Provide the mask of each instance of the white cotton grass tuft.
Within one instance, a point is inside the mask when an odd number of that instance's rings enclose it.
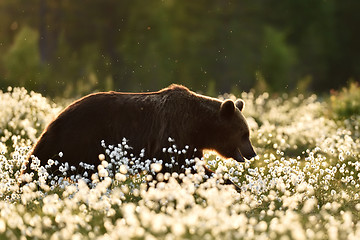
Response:
[[[98,158],[100,161],[104,161],[105,159],[105,155],[103,154],[99,154]]]
[[[157,163],[152,163],[151,166],[151,170],[155,172],[160,172],[162,168],[161,164]]]
[[[251,139],[259,156],[243,163],[223,159],[214,153],[206,153],[204,160],[188,158],[183,169],[178,162],[179,154],[187,154],[191,150],[188,145],[182,149],[176,145],[176,139],[170,138],[169,145],[162,148],[165,154],[171,147],[169,160],[159,159],[146,159],[146,149],[135,155],[128,139],[122,139],[120,143],[107,147],[105,140],[100,143],[106,153],[99,157],[99,167],[84,162],[75,167],[60,161],[46,161],[46,166],[41,167],[40,160],[35,158],[27,166],[33,169],[30,173],[22,175],[26,183],[19,186],[20,171],[30,149],[24,136],[37,133],[32,116],[43,126],[45,113],[50,115],[53,111],[39,96],[12,89],[13,93],[0,93],[0,121],[2,138],[11,143],[10,147],[0,141],[0,177],[0,238],[69,239],[95,238],[102,239],[183,239],[187,238],[200,239],[360,239],[359,201],[360,149],[356,119],[338,122],[321,113],[327,104],[313,96],[304,96],[272,98],[267,93],[256,96],[252,92],[241,94],[247,105],[244,111],[251,129]],[[30,114],[29,122],[24,122],[16,115],[12,121],[8,116],[12,112]],[[68,175],[51,176],[46,173],[49,168],[57,167]],[[203,164],[217,173],[208,180],[204,175]],[[11,126],[21,126],[24,135],[9,131]],[[170,173],[163,172],[165,164],[173,166],[177,170]],[[237,186],[222,184],[225,179],[233,181]],[[196,171],[185,168],[195,165]],[[10,127],[4,123],[11,121]],[[185,170],[180,175],[178,169]],[[35,107],[43,108],[43,112]]]

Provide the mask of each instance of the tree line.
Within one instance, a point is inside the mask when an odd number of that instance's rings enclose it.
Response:
[[[214,95],[225,92],[249,90],[251,88],[276,92],[309,90],[320,92],[343,86],[348,79],[358,80],[360,75],[360,32],[358,28],[360,21],[360,2],[355,0],[295,0],[289,1],[267,0],[203,0],[191,1],[169,0],[85,0],[81,1],[61,0],[1,0],[0,5],[0,76],[0,87],[4,89],[8,86],[23,86],[30,90],[35,90],[50,96],[75,96],[98,90],[139,91],[157,90],[173,83],[183,84],[194,90]]]

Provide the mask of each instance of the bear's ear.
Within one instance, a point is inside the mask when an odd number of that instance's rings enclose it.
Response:
[[[235,106],[241,111],[242,111],[245,105],[245,102],[243,100],[239,99],[237,101],[236,99]]]
[[[226,117],[230,117],[234,114],[235,110],[235,105],[233,101],[231,100],[227,100],[225,101],[221,104],[220,111],[221,116]]]

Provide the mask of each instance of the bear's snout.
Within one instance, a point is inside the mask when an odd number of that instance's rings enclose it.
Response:
[[[230,158],[232,158],[238,162],[245,162],[245,158],[249,160],[252,158],[257,156],[250,142],[248,143],[250,144],[245,144],[235,148],[234,147],[232,151],[226,153],[226,151],[220,152],[222,151],[218,151],[219,153],[225,157]]]
[[[251,154],[244,156],[245,158],[249,160],[250,159],[257,156],[257,155],[254,151],[253,149],[253,152]]]
[[[239,147],[240,152],[242,156],[249,160],[252,158],[257,156],[257,155],[254,150],[250,142],[248,143],[247,143]]]

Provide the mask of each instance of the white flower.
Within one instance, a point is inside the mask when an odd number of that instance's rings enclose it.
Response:
[[[315,208],[317,204],[317,200],[314,198],[310,198],[312,199],[307,199],[305,202],[303,207],[302,210],[305,213],[310,213]]]
[[[121,165],[120,168],[120,173],[125,174],[126,174],[128,170],[127,171],[127,166],[125,165]]]
[[[101,161],[105,160],[105,155],[103,154],[99,154],[98,159]]]
[[[102,177],[107,177],[108,175],[108,171],[105,169],[103,168],[99,170],[99,176]]]
[[[6,229],[6,225],[4,220],[2,219],[0,219],[0,233],[4,233]]]
[[[158,163],[153,163],[149,166],[151,166],[151,170],[155,172],[160,172],[162,168],[162,165]]]

